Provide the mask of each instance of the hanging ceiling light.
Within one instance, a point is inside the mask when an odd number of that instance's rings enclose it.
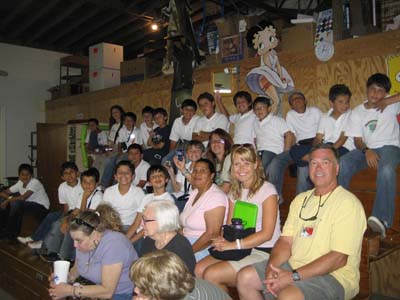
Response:
[[[152,21],[151,26],[152,31],[156,31],[159,30],[159,24],[157,22],[153,22]]]

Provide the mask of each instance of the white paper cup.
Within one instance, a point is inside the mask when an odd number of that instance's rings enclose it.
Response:
[[[70,264],[70,262],[68,261],[59,260],[54,262],[54,280],[55,284],[63,283],[67,283],[68,276]]]

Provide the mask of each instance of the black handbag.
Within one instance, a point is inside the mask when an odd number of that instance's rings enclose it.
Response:
[[[210,247],[209,250],[210,255],[217,259],[222,260],[228,260],[237,261],[242,259],[247,256],[251,253],[252,249],[238,249],[232,250],[218,251],[214,250],[214,247]],[[239,229],[234,226],[230,225],[223,225],[223,236],[226,241],[232,242],[238,239],[242,239],[254,233],[255,233],[255,228]]]

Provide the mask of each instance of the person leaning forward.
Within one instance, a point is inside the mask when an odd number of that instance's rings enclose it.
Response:
[[[288,217],[283,229],[282,235],[275,245],[268,260],[243,268],[238,274],[238,292],[241,300],[250,299],[288,299],[292,300],[351,299],[359,292],[359,267],[363,234],[366,228],[366,219],[364,209],[357,197],[337,184],[337,177],[339,170],[338,156],[335,149],[331,145],[325,144],[318,144],[310,150],[309,173],[310,178],[314,184],[315,188],[298,195],[291,204]]]

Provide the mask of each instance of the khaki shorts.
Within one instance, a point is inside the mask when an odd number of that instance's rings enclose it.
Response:
[[[243,268],[250,265],[266,260],[269,258],[269,253],[261,251],[256,249],[252,249],[251,254],[238,261],[227,261],[234,269],[237,273],[238,272]]]

